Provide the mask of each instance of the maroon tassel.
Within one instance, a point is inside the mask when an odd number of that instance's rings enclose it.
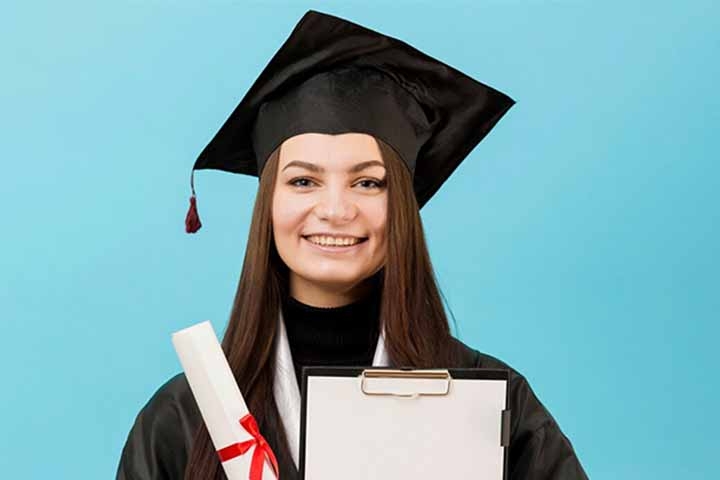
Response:
[[[200,221],[199,215],[197,210],[196,199],[194,193],[190,198],[190,206],[185,219],[186,233],[195,233],[200,229],[202,225]]]

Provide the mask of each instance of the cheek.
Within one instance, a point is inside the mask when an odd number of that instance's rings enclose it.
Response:
[[[370,227],[375,237],[379,243],[384,243],[386,238],[387,210],[385,202],[380,202],[370,206],[367,210],[368,217],[370,220]]]
[[[289,235],[295,236],[299,234],[299,229],[304,217],[304,210],[300,202],[294,202],[280,194],[276,196],[274,203],[273,201],[272,215],[273,229],[276,235],[276,241],[288,240]]]

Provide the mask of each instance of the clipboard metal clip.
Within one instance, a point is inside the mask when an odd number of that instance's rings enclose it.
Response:
[[[362,371],[361,378],[360,387],[363,394],[371,396],[388,396],[404,398],[416,398],[422,396],[447,396],[450,391],[450,386],[452,379],[449,370],[410,370],[388,369],[367,369]],[[437,382],[431,382],[436,387],[426,391],[400,392],[393,391],[371,390],[368,386],[369,381],[375,379],[426,380],[436,380],[443,381],[442,388],[437,388]]]

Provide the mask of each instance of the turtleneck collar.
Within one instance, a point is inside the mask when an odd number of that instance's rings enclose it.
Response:
[[[302,366],[371,366],[379,332],[380,288],[375,288],[364,297],[352,303],[343,306],[326,308],[307,305],[288,295],[283,299],[282,306],[285,325],[296,374],[300,384]]]

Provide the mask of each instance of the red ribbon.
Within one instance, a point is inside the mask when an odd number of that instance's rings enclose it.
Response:
[[[264,463],[266,457],[271,463],[276,477],[279,477],[279,470],[276,458],[272,450],[267,442],[261,434],[256,421],[252,415],[248,413],[239,422],[244,429],[253,437],[251,440],[236,443],[223,448],[217,451],[221,461],[224,462],[242,455],[255,445],[256,447],[253,454],[249,476],[249,480],[262,480],[262,476]]]

